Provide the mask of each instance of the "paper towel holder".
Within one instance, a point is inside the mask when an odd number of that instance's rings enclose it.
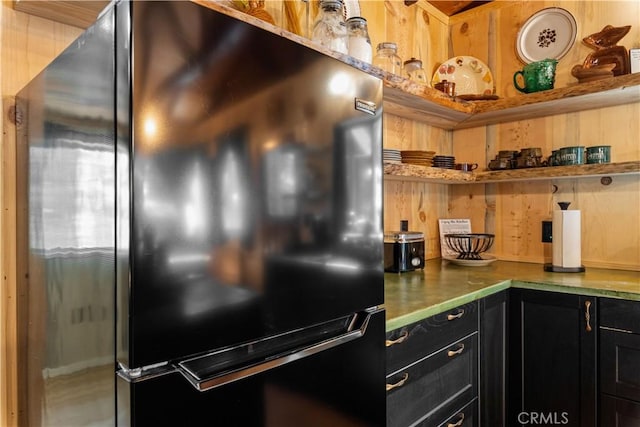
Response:
[[[575,267],[569,267],[553,265],[553,263],[544,263],[544,271],[553,272],[572,273],[576,273],[585,272],[585,267],[582,265]],[[571,203],[569,202],[558,202],[559,207],[562,211],[566,211]],[[552,233],[553,236],[553,230]]]

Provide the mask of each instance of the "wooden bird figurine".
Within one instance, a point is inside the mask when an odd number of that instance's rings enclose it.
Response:
[[[625,47],[616,45],[629,31],[631,26],[614,27],[608,24],[600,31],[583,38],[584,43],[596,51],[587,56],[582,66],[583,69],[596,68],[601,68],[609,64],[616,64],[611,70],[614,76],[622,75],[630,73],[630,67],[629,58]]]

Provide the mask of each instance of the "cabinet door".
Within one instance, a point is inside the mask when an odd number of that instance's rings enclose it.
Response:
[[[493,427],[507,427],[507,395],[506,367],[508,348],[507,320],[508,314],[508,290],[480,299],[480,418],[482,426]]]
[[[595,298],[552,292],[512,289],[510,304],[510,369],[511,375],[510,426],[530,424],[532,420],[560,420],[566,426],[595,427],[597,418],[596,357],[597,330]]]
[[[601,426],[606,427],[636,427],[640,426],[640,403],[631,401],[624,399],[606,395],[603,394],[601,400]]]
[[[640,335],[627,333],[608,329],[600,329],[600,367],[601,389],[602,392],[622,397],[640,402]]]

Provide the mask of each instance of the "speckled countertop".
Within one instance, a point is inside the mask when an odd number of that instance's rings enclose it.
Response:
[[[585,273],[560,273],[544,272],[542,264],[500,261],[481,267],[468,267],[456,265],[440,259],[428,260],[424,270],[399,274],[393,273],[385,273],[385,306],[387,319],[386,324],[387,331],[398,328],[465,303],[476,300],[511,287],[545,290],[575,294],[601,296],[640,301],[640,272],[592,268],[587,267]]]

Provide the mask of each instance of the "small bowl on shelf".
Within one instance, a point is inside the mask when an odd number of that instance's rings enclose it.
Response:
[[[481,260],[483,259],[480,254],[489,250],[493,244],[495,235],[486,233],[465,233],[463,234],[445,234],[444,236],[446,244],[450,249],[458,254],[456,259],[471,260]]]

